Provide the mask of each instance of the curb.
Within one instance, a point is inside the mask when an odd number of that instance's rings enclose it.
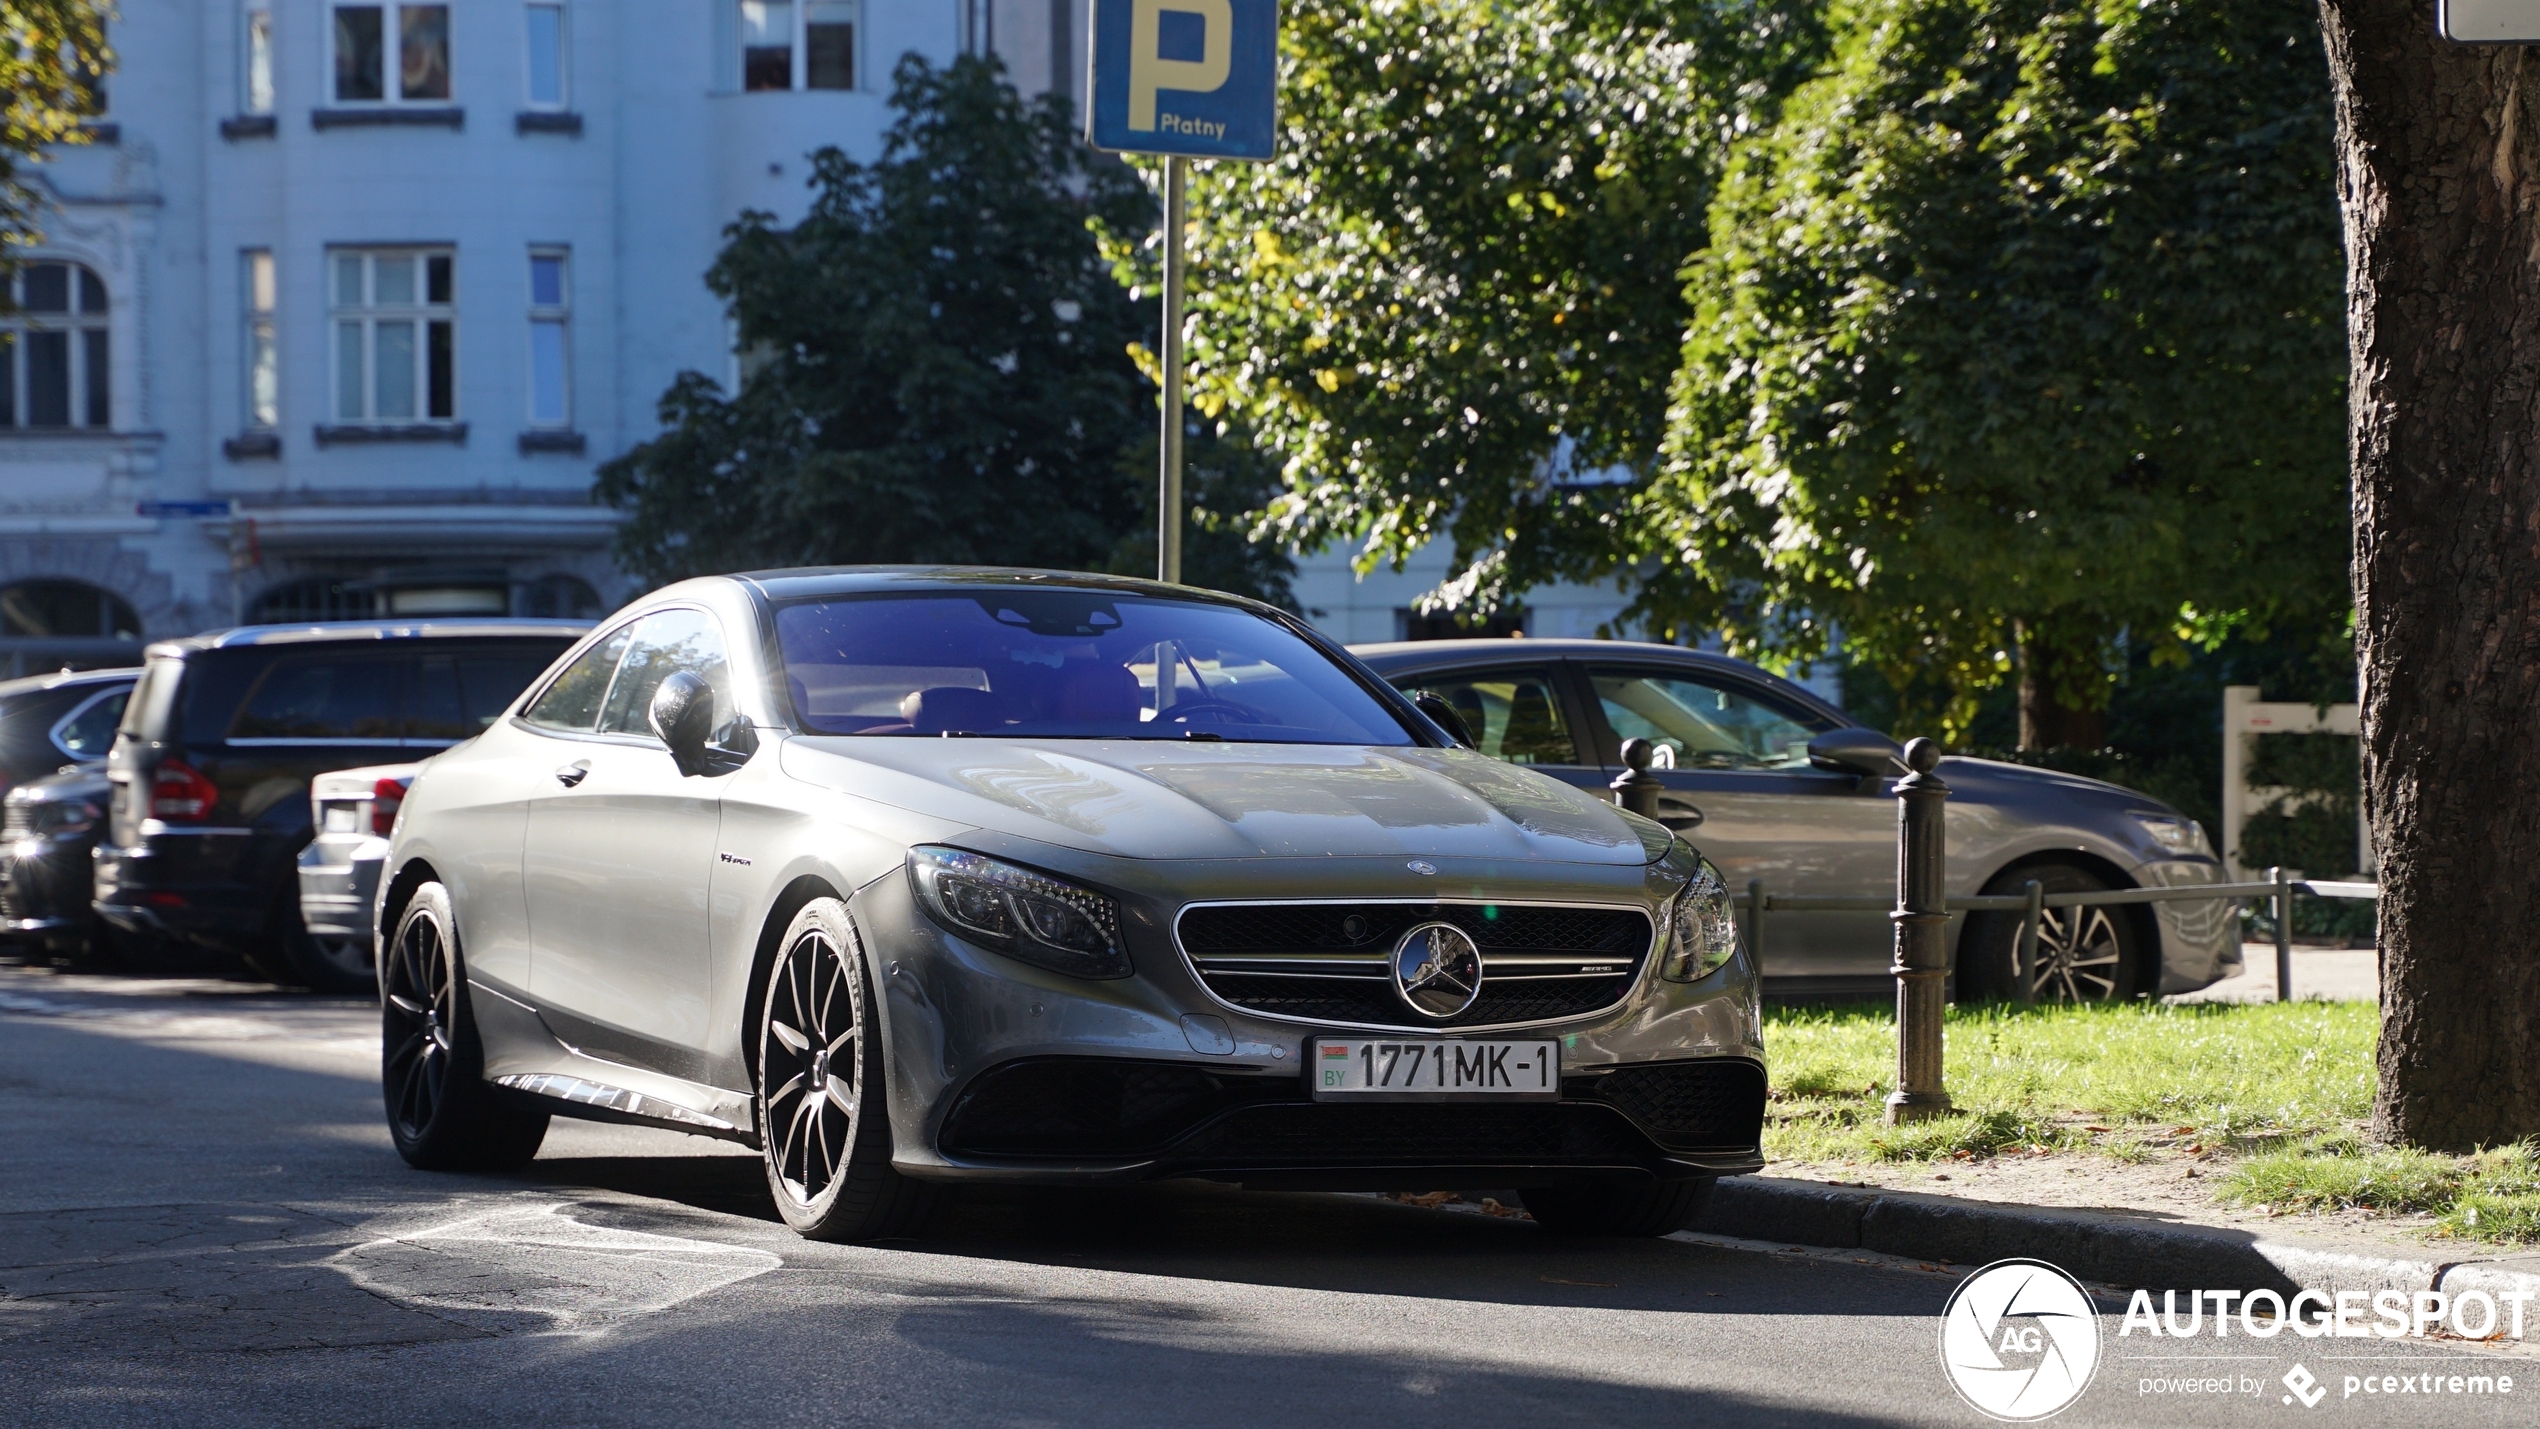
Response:
[[[2232,1229],[2095,1212],[1973,1201],[1944,1196],[1754,1176],[1721,1178],[1701,1216],[1687,1229],[1708,1234],[1877,1253],[1970,1266],[2014,1256],[2048,1261],[2087,1281],[2154,1290],[2226,1286],[2291,1293],[2390,1290],[2521,1291],[2540,1299],[2540,1255],[2445,1261],[2301,1244]],[[2540,1339],[2540,1303],[2523,1324],[2525,1340]]]

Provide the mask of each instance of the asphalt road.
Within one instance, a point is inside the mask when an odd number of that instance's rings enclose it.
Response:
[[[1948,1388],[1936,1359],[1937,1315],[1963,1270],[1710,1240],[1562,1243],[1527,1222],[1356,1197],[1280,1195],[1193,1184],[1097,1194],[999,1192],[958,1199],[920,1239],[857,1248],[802,1243],[772,1219],[754,1156],[677,1134],[559,1121],[535,1167],[514,1177],[427,1176],[399,1163],[380,1125],[375,1014],[365,1005],[216,983],[116,983],[0,968],[0,1424],[920,1424],[1107,1425],[1983,1424]],[[2259,1346],[2200,1344],[2193,1359],[2155,1361],[2106,1314],[2103,1367],[2061,1424],[2238,1424],[2279,1417],[2438,1424],[2533,1423],[2540,1358],[2460,1346],[2355,1345],[2368,1359],[2328,1362],[2329,1341],[2226,1362]],[[2519,1394],[2482,1400],[2346,1398],[2333,1391],[2347,1373],[2516,1373]],[[2304,1350],[2332,1391],[2314,1411],[2287,1407],[2275,1382]],[[2149,1394],[2146,1378],[2227,1374],[2248,1394]]]

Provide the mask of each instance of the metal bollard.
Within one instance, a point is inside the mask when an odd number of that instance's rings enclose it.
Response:
[[[1944,1085],[1943,1024],[1947,955],[1945,783],[1933,773],[1941,755],[1937,744],[1919,737],[1905,745],[1904,759],[1911,772],[1896,785],[1899,811],[1897,904],[1890,916],[1895,926],[1893,973],[1897,981],[1898,1084],[1886,1102],[1885,1121],[1892,1125],[1946,1114],[1952,1106]]]
[[[1764,885],[1761,880],[1749,880],[1746,892],[1749,955],[1760,979],[1764,965],[1761,935],[1766,904]]]
[[[2277,886],[2272,896],[2275,930],[2275,952],[2277,1000],[2283,1002],[2292,1000],[2291,919],[2293,887],[2303,876],[2300,870],[2271,866],[2267,871],[2267,880]]]
[[[1663,781],[1648,771],[1654,757],[1654,747],[1648,739],[1632,738],[1624,741],[1621,752],[1627,768],[1610,783],[1616,804],[1627,811],[1654,819],[1659,816],[1659,794],[1664,787]]]
[[[2036,1002],[2036,954],[2043,911],[2043,887],[2037,880],[2028,880],[2025,885],[2027,904],[2015,954],[2015,974],[2017,981],[2017,1000],[2022,1007],[2033,1007]]]

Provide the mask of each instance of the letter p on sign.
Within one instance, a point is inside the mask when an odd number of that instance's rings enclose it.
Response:
[[[1169,89],[1196,94],[1213,93],[1225,85],[1231,70],[1233,18],[1230,0],[1132,0],[1129,128],[1143,133],[1155,131],[1158,90]],[[1162,16],[1167,10],[1199,16],[1203,30],[1201,58],[1196,61],[1166,58],[1161,54]]]
[[[1192,157],[1266,160],[1273,155],[1276,124],[1277,0],[1092,0],[1087,117],[1087,140],[1101,149]]]

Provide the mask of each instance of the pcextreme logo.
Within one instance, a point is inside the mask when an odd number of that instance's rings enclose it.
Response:
[[[1939,1344],[1942,1366],[1954,1389],[1969,1406],[1993,1419],[2012,1423],[2044,1420],[2072,1405],[2088,1387],[2101,1359],[2100,1331],[2096,1309],[2080,1283],[2058,1267],[2037,1260],[2007,1259],[1989,1264],[1968,1277],[1953,1293],[1943,1313]]]

